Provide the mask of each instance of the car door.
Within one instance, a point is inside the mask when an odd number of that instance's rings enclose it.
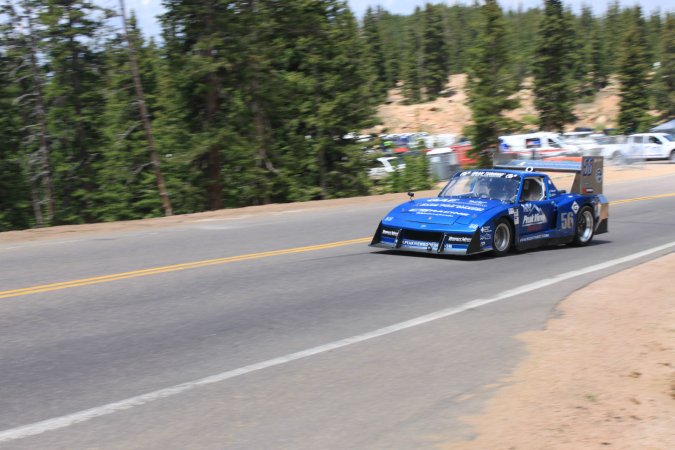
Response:
[[[554,226],[554,217],[555,207],[552,201],[550,200],[545,178],[541,176],[528,176],[524,178],[519,199],[519,213],[520,211],[519,228],[520,236],[524,237],[549,230]]]
[[[655,136],[645,136],[646,141],[644,145],[645,151],[644,158],[657,158],[662,156],[662,150],[663,146],[661,141]]]
[[[635,136],[630,136],[629,138],[627,147],[628,151],[628,157],[633,160],[640,159],[645,157],[644,140],[644,136],[640,135]]]

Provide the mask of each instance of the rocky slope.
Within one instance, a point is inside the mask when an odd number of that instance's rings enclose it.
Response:
[[[449,77],[447,88],[448,96],[439,98],[433,101],[412,105],[406,105],[400,88],[391,90],[386,102],[378,108],[378,116],[383,124],[365,131],[369,133],[399,133],[423,131],[433,134],[446,133],[462,134],[463,128],[471,123],[471,112],[467,104],[466,83],[466,74],[457,74]],[[615,127],[619,109],[618,84],[613,82],[597,94],[591,103],[581,103],[576,105],[575,114],[578,118],[577,122],[568,126],[569,131],[579,126],[600,129]],[[520,100],[521,107],[508,113],[507,116],[527,124],[529,129],[536,129],[537,112],[533,105],[532,79],[527,79],[522,88],[515,96]]]

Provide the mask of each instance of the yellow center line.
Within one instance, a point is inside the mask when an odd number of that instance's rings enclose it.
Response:
[[[55,283],[4,291],[0,291],[0,299],[8,298],[53,291],[120,280],[140,277],[217,265],[284,255],[316,251],[369,242],[371,237],[360,238],[323,244],[261,252],[213,259],[177,264],[137,270],[88,278]],[[618,205],[632,202],[671,197],[675,197],[675,193],[662,194],[612,201],[609,205]]]
[[[158,274],[204,267],[242,261],[265,258],[269,257],[322,250],[369,242],[370,238],[354,239],[323,244],[285,249],[226,257],[200,261],[157,267],[95,277],[17,289],[4,291],[0,291],[0,299],[59,290],[132,278],[154,275]]]
[[[614,201],[610,202],[610,205],[615,205],[627,203],[647,200],[663,198],[674,197],[675,193],[666,193],[664,194],[660,194],[651,196],[647,196],[634,198],[619,200]]]

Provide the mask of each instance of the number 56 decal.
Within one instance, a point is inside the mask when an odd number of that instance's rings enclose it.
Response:
[[[564,229],[572,229],[574,226],[574,213],[572,212],[569,212],[565,213],[561,213],[561,228]]]

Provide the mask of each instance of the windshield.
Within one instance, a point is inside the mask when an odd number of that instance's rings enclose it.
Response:
[[[665,134],[664,136],[667,140],[672,142],[675,141],[675,135],[669,134]]]
[[[475,198],[491,199],[509,202],[514,202],[517,195],[520,182],[520,176],[516,174],[499,172],[479,171],[465,171],[452,178],[448,184],[440,193],[439,197],[452,197]]]

